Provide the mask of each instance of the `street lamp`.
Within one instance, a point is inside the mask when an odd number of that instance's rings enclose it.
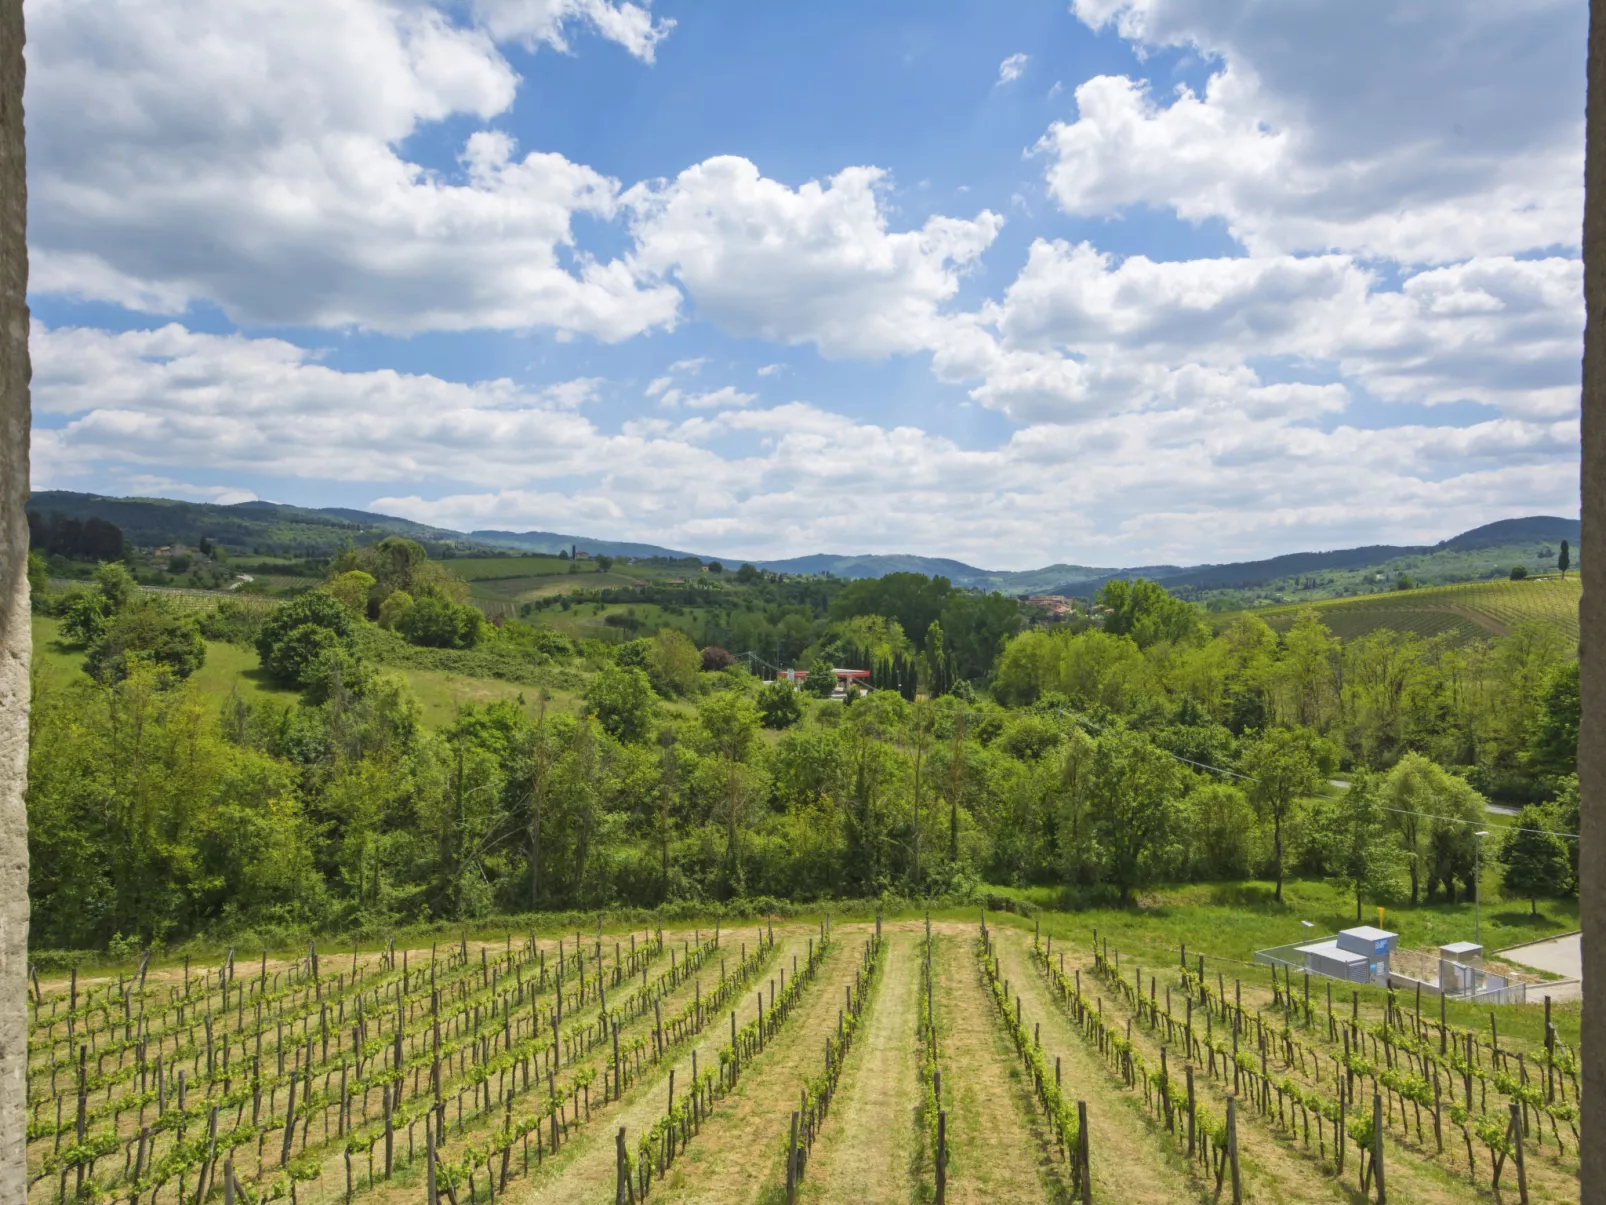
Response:
[[[1480,897],[1481,875],[1481,839],[1489,836],[1490,832],[1486,830],[1474,832],[1475,842],[1475,862],[1474,885],[1475,919],[1475,938],[1481,945],[1481,902]]]

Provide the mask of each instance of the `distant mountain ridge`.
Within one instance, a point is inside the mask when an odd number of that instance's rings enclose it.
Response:
[[[684,558],[700,555],[647,543],[604,540],[555,532],[482,529],[466,533],[351,508],[307,508],[263,501],[225,505],[154,498],[120,498],[64,491],[40,491],[30,498],[27,509],[85,519],[94,514],[118,525],[132,543],[143,546],[198,542],[201,537],[248,549],[269,546],[308,556],[328,556],[350,540],[360,544],[398,533],[422,541],[438,553],[461,555],[500,550],[555,554],[572,546],[595,555]],[[1326,551],[1292,553],[1255,561],[1188,566],[1164,565],[1109,567],[1056,564],[1025,571],[987,570],[954,559],[906,554],[823,554],[752,561],[756,566],[778,572],[830,574],[850,580],[906,572],[945,576],[957,586],[1023,594],[1091,595],[1113,578],[1147,577],[1177,590],[1245,589],[1301,575],[1358,570],[1442,552],[1470,553],[1525,544],[1572,543],[1576,564],[1580,521],[1548,515],[1500,520],[1453,536],[1435,545],[1405,546],[1378,545]],[[719,559],[734,567],[741,559],[701,555],[702,560]]]

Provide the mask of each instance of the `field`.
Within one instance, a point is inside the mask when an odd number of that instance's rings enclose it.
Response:
[[[1582,586],[1576,576],[1564,580],[1553,576],[1517,581],[1491,581],[1432,587],[1346,599],[1340,599],[1256,609],[1242,614],[1256,614],[1277,631],[1286,631],[1303,611],[1312,608],[1339,639],[1350,640],[1381,628],[1412,632],[1424,637],[1443,635],[1454,646],[1503,635],[1520,623],[1534,621],[1558,627],[1574,645],[1579,635],[1578,609]],[[1222,615],[1217,620],[1228,621],[1232,615]]]
[[[563,575],[568,575],[571,561],[553,556],[533,556],[456,558],[444,563],[452,573],[468,582],[495,581],[507,579]],[[595,562],[579,562],[588,569],[595,570]]]
[[[1087,916],[945,915],[928,920],[808,919],[657,930],[494,929],[432,945],[308,950],[288,959],[245,948],[196,962],[37,978],[31,994],[29,1200],[219,1200],[231,1175],[251,1200],[284,1199],[307,1205],[436,1201],[597,1205],[623,1198],[723,1205],[786,1201],[789,1179],[801,1201],[866,1205],[932,1201],[940,1175],[948,1201],[1011,1202],[1342,1202],[1377,1196],[1372,1161],[1380,1152],[1391,1199],[1437,1205],[1517,1197],[1516,1111],[1526,1200],[1577,1201],[1577,1012],[1560,1011],[1552,1059],[1531,1007],[1523,1023],[1458,1004],[1442,1023],[1435,1003],[1286,982],[1200,947],[1130,948]]]
[[[426,725],[439,728],[453,722],[460,704],[524,698],[527,711],[534,715],[538,690],[522,684],[442,670],[406,667],[384,667],[386,672],[403,676],[420,703]],[[223,642],[207,641],[207,660],[192,680],[201,693],[221,705],[236,694],[250,703],[265,697],[288,703],[300,697],[298,692],[277,686],[262,675],[256,650]],[[61,643],[56,619],[36,615],[33,619],[34,656],[33,664],[38,690],[50,690],[89,680],[82,669],[84,652]],[[572,691],[553,691],[550,706],[575,710],[579,703]]]

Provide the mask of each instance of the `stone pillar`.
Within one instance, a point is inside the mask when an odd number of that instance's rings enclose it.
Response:
[[[1582,563],[1583,597],[1580,610],[1582,706],[1578,764],[1581,790],[1580,914],[1583,946],[1582,1083],[1581,1201],[1586,1205],[1606,1205],[1606,1010],[1606,0],[1591,0],[1588,46],[1588,86],[1583,246],[1586,317],[1582,385]]]
[[[28,861],[25,802],[31,641],[29,596],[26,572],[28,533],[24,509],[29,489],[29,379],[26,220],[27,212],[23,112],[24,28],[21,0],[0,0],[0,1201],[22,1201],[27,1193],[25,1160],[26,982],[28,907]]]

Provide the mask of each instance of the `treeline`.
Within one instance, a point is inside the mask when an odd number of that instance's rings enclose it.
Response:
[[[266,672],[303,687],[300,702],[211,702],[153,658],[132,657],[96,683],[42,694],[35,703],[29,804],[34,926],[39,944],[71,947],[283,928],[351,929],[513,911],[727,900],[762,895],[797,899],[974,891],[981,882],[1055,883],[1088,900],[1132,898],[1157,882],[1321,875],[1366,898],[1458,896],[1467,892],[1485,788],[1513,792],[1535,801],[1526,827],[1576,832],[1577,667],[1554,634],[1531,628],[1465,651],[1387,631],[1341,647],[1311,614],[1281,637],[1252,617],[1210,634],[1192,609],[1146,583],[1111,583],[1105,629],[1001,635],[989,678],[941,683],[931,669],[977,596],[909,582],[864,592],[810,639],[820,663],[854,649],[903,667],[920,688],[912,702],[891,688],[836,702],[759,681],[723,652],[670,630],[615,646],[571,644],[545,629],[508,624],[485,642],[526,642],[529,659],[570,666],[584,691],[578,716],[541,700],[465,708],[446,730],[426,730],[405,685],[363,654],[398,593],[452,607],[405,549],[390,548],[357,568],[336,566],[326,586],[232,633],[257,645]],[[1566,844],[1545,836],[1500,846],[1510,889],[1526,897],[1572,891],[1576,874]]]
[[[45,513],[29,510],[27,516],[31,549],[46,556],[57,556],[79,561],[116,561],[122,559],[127,551],[121,528],[106,520],[93,515],[83,520],[57,512]]]

